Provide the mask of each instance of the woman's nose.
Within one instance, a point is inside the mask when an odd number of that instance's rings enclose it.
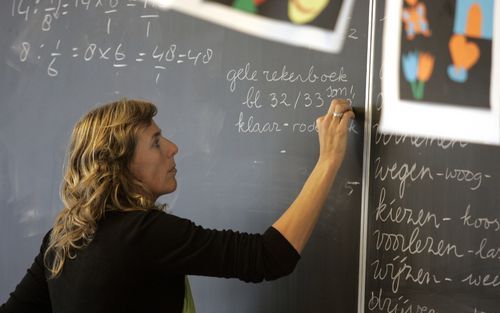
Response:
[[[173,155],[177,154],[179,150],[178,146],[174,143],[172,141],[173,149]]]
[[[167,149],[168,153],[169,156],[173,156],[178,153],[178,149],[179,150],[177,145],[171,141],[167,139],[166,138],[168,150]]]

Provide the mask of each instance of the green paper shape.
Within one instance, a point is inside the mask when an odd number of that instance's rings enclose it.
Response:
[[[255,13],[257,12],[257,8],[254,3],[253,0],[235,0],[233,3],[233,7],[238,9],[244,11],[251,13]]]

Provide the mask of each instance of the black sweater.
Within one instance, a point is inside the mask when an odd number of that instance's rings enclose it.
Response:
[[[222,231],[205,229],[187,220],[157,210],[126,212],[108,212],[105,218],[98,223],[98,229],[93,240],[89,246],[79,251],[75,259],[67,261],[59,278],[47,280],[48,272],[43,265],[43,254],[47,246],[48,233],[44,238],[40,251],[33,264],[6,303],[0,307],[0,313],[21,312],[87,313],[100,312],[112,313],[141,312],[182,312],[185,275],[198,275],[230,278],[234,277],[249,282],[257,282],[276,279],[292,272],[300,257],[294,248],[278,231],[271,227],[262,235],[241,233],[227,230]]]

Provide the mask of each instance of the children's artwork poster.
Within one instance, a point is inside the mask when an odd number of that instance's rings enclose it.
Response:
[[[499,70],[500,54],[500,1],[488,0],[398,0],[386,7],[383,49],[383,86],[384,103],[379,130],[385,132],[454,139],[481,143],[496,144],[500,143],[500,74]]]
[[[341,51],[345,39],[354,3],[354,0],[227,0],[147,0],[167,8],[171,8],[186,14],[218,24],[228,28],[262,38],[296,46],[304,47],[330,53],[337,53]]]
[[[343,1],[315,0],[317,1],[297,0],[286,1],[270,0],[207,0],[206,3],[219,3],[234,9],[279,21],[285,21],[292,24],[299,25],[310,25],[318,27],[326,31],[334,29],[340,10]]]

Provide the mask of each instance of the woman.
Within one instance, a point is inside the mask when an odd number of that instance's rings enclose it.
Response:
[[[349,121],[354,116],[345,100],[334,100],[326,115],[317,119],[320,148],[318,161],[297,198],[281,217],[262,235],[204,229],[187,220],[163,212],[163,206],[156,203],[157,197],[174,191],[177,187],[174,157],[179,150],[175,144],[162,136],[161,130],[153,120],[157,108],[151,103],[135,100],[121,100],[94,109],[77,122],[73,130],[61,193],[64,208],[58,215],[51,231],[44,237],[40,251],[32,266],[6,303],[0,307],[0,313],[13,312],[195,312],[186,275],[200,275],[220,277],[234,277],[250,282],[276,279],[292,272],[312,231],[345,153]]]

